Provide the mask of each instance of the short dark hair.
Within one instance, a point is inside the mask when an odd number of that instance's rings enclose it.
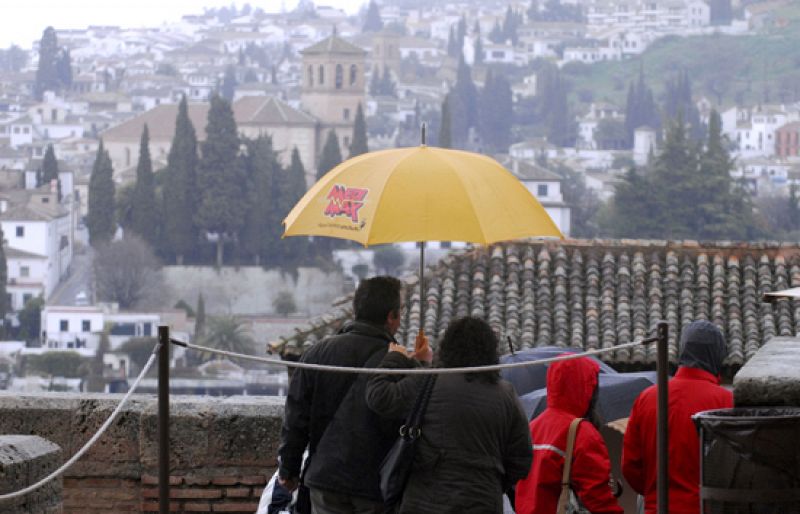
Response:
[[[353,304],[355,319],[380,325],[385,324],[389,313],[399,311],[401,303],[402,282],[396,278],[388,276],[377,276],[361,281],[355,293]]]
[[[441,341],[437,352],[438,366],[446,368],[479,366],[499,364],[498,350],[498,339],[493,329],[482,319],[474,317],[465,317],[454,320],[449,324]],[[468,381],[476,379],[490,383],[497,383],[499,379],[499,371],[488,371],[490,372],[470,373],[465,375]]]

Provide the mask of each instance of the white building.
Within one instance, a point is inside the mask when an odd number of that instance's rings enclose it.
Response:
[[[41,324],[41,335],[42,345],[52,349],[86,348],[95,351],[104,327],[109,326],[110,350],[116,350],[125,342],[132,338],[141,337],[157,337],[157,328],[161,321],[161,316],[157,313],[119,312],[115,305],[101,304],[96,306],[45,306],[42,312]]]
[[[511,165],[511,171],[541,204],[564,236],[569,236],[571,225],[571,208],[564,202],[561,190],[561,177],[554,173],[530,161],[512,160]]]
[[[16,275],[8,274],[21,281],[20,286],[9,290],[13,294],[12,303],[16,308],[24,304],[25,294],[42,294],[46,300],[68,271],[73,256],[73,239],[72,222],[70,214],[58,204],[56,192],[46,186],[30,193],[26,202],[15,206],[9,205],[8,201],[0,201],[0,222],[6,243],[10,249],[17,250],[15,258],[9,260],[9,271]]]

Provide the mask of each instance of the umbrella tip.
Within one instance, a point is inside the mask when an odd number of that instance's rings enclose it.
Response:
[[[512,356],[516,353],[515,352],[512,341],[511,337],[507,335],[506,337],[508,346],[509,347],[509,351]]]
[[[424,121],[421,125],[421,146],[426,146],[426,124]]]

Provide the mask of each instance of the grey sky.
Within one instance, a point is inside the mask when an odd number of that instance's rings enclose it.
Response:
[[[38,39],[46,26],[51,25],[57,28],[81,28],[91,25],[118,25],[127,27],[157,26],[166,21],[175,21],[185,14],[202,13],[204,5],[209,7],[235,4],[240,7],[246,3],[269,12],[278,12],[283,7],[290,9],[296,5],[297,0],[239,0],[235,2],[223,0],[0,0],[2,14],[0,18],[0,48],[5,48],[14,43],[26,49],[30,48],[34,40]],[[349,13],[355,13],[367,0],[315,0],[316,5],[330,5],[343,8]]]

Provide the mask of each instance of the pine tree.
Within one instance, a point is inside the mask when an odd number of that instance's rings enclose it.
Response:
[[[334,129],[331,129],[328,133],[321,155],[317,171],[317,180],[321,178],[331,170],[342,162],[342,157],[338,139]]]
[[[202,156],[197,167],[197,178],[199,202],[195,211],[195,222],[204,233],[216,234],[217,244],[216,266],[223,266],[223,251],[225,240],[234,241],[243,224],[246,206],[242,199],[246,197],[246,184],[245,175],[241,162],[238,158],[240,140],[230,103],[215,94],[211,99],[206,130],[206,139],[202,145]]]
[[[244,254],[253,259],[255,265],[260,265],[267,257],[269,253],[269,246],[279,234],[279,224],[270,219],[271,204],[273,197],[273,186],[276,170],[279,166],[271,137],[266,135],[262,135],[255,139],[248,139],[244,141],[247,152],[243,157],[245,169],[247,174],[248,206],[245,223],[241,236],[241,244]]]
[[[374,0],[370,0],[370,2],[366,14],[365,22],[361,32],[379,32],[383,27],[383,23],[380,15],[380,11],[378,6]]]
[[[59,177],[59,173],[57,160],[55,156],[53,145],[49,144],[45,153],[42,165],[42,172],[40,177],[39,186],[46,184],[50,184],[53,179],[57,181],[58,200],[61,201],[62,194],[61,193],[61,185]]]
[[[196,171],[198,159],[196,133],[189,117],[186,97],[184,96],[179,104],[175,132],[168,156],[168,163],[164,175],[164,187],[163,185],[165,239],[168,252],[174,254],[179,265],[183,264],[184,257],[193,255],[198,239],[198,232],[193,217],[199,201],[196,186]]]
[[[438,140],[438,146],[444,148],[452,148],[451,116],[450,107],[449,108],[451,94],[447,94],[442,103],[440,129]]]
[[[87,227],[89,231],[91,245],[95,247],[111,240],[116,229],[115,220],[115,185],[113,179],[113,170],[110,157],[101,140],[91,174],[88,192],[88,200]]]
[[[235,92],[237,85],[237,81],[234,67],[230,65],[226,67],[220,91],[222,97],[229,102],[233,102]]]
[[[356,113],[351,143],[349,151],[349,159],[368,152],[367,129],[362,107],[360,102],[359,102]]]
[[[136,181],[132,196],[131,217],[131,229],[140,236],[153,248],[158,248],[158,229],[160,217],[157,206],[156,199],[155,185],[149,148],[149,132],[146,123],[141,134],[139,157],[136,173]]]
[[[41,100],[44,92],[48,90],[57,91],[60,89],[60,82],[58,72],[58,61],[59,51],[57,37],[55,30],[52,26],[48,26],[43,32],[39,47],[39,58],[34,89],[36,98]]]

